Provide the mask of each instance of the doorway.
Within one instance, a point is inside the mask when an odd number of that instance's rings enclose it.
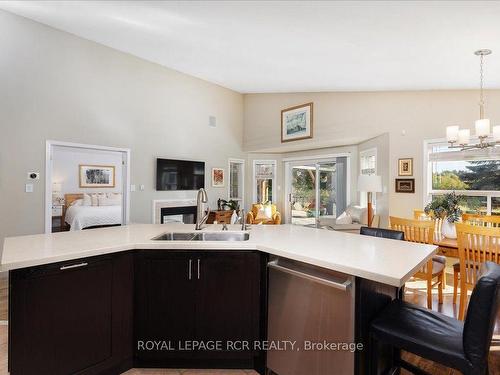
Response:
[[[318,226],[332,221],[344,211],[348,203],[348,170],[349,159],[345,155],[326,159],[312,159],[297,161],[290,161],[285,163],[286,177],[287,202],[286,213],[288,223],[307,226]]]
[[[49,233],[72,230],[80,230],[106,226],[123,225],[128,224],[129,220],[130,149],[54,141],[46,141],[45,233]]]

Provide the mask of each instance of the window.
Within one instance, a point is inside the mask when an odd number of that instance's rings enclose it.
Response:
[[[359,154],[360,175],[371,175],[377,173],[377,149],[375,148],[362,151]],[[367,196],[366,192],[360,192],[360,204],[363,208],[367,206]],[[373,206],[373,210],[376,211],[376,194],[373,194],[372,201]]]
[[[276,201],[275,189],[276,167],[276,160],[254,160],[254,165],[253,192],[254,202],[259,203],[275,203]]]
[[[500,215],[500,147],[479,150],[458,151],[453,149],[449,149],[447,144],[442,142],[428,142],[426,155],[427,159],[426,188],[427,186],[426,200],[429,201],[434,196],[453,191],[465,196],[465,201],[462,208],[463,212]]]
[[[229,199],[233,200],[238,202],[240,207],[244,207],[244,171],[245,161],[240,159],[229,159],[229,180],[228,189],[229,187],[228,195]]]

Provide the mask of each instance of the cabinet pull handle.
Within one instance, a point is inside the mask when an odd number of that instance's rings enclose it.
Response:
[[[290,268],[279,265],[277,261],[270,261],[267,266],[272,269],[296,276],[301,278],[325,285],[347,292],[351,288],[352,284],[351,280],[349,279],[341,283],[326,279]]]
[[[88,263],[84,262],[80,263],[66,266],[61,266],[60,269],[61,270],[73,269],[74,268],[84,267],[88,265]]]
[[[200,260],[198,257],[197,262],[197,277],[199,281],[200,278]]]
[[[188,280],[191,280],[192,278],[192,259],[189,259],[188,266]]]

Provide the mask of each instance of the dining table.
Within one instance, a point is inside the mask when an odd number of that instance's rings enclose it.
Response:
[[[440,233],[435,232],[434,237],[433,244],[438,246],[438,254],[446,256],[446,257],[459,258],[458,249],[458,244],[457,239],[453,239],[445,237]]]

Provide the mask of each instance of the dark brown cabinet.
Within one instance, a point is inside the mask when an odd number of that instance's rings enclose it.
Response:
[[[10,273],[9,369],[13,375],[48,374],[55,375],[80,374],[84,375],[114,373],[119,369],[129,367],[132,359],[132,291],[133,283],[132,279],[133,259],[132,254],[121,254],[115,257],[107,256],[81,259],[79,260],[17,270]]]
[[[153,364],[159,367],[197,367],[258,368],[263,362],[262,353],[253,349],[253,342],[265,337],[264,329],[260,322],[265,293],[265,256],[253,251],[210,251],[198,252],[194,251],[174,252],[142,251],[138,256],[136,267],[136,310],[135,314],[136,340],[136,358],[139,364]],[[144,346],[145,342],[155,340],[168,343],[170,350],[149,350]],[[192,341],[206,343],[210,342],[218,348],[189,350],[188,346]],[[235,341],[242,341],[248,343],[249,347],[238,350],[230,344]]]
[[[228,346],[229,341],[244,341],[252,345],[254,341],[266,339],[266,255],[255,251],[188,251],[135,250],[127,252],[93,257],[10,271],[9,316],[9,368],[12,375],[116,375],[132,367],[225,368],[253,368],[263,373],[266,354],[251,347],[235,350]],[[220,347],[214,350],[190,350],[189,345],[207,341],[220,342]]]
[[[194,340],[194,314],[193,303],[195,296],[195,285],[192,273],[192,264],[194,256],[184,252],[170,252],[166,253],[155,251],[137,254],[135,283],[136,287],[135,340],[135,345],[138,360],[145,364],[155,363],[165,358],[176,359],[191,358],[191,353],[186,351],[156,348],[150,349],[151,342],[168,342],[178,348],[178,343],[183,340]]]

